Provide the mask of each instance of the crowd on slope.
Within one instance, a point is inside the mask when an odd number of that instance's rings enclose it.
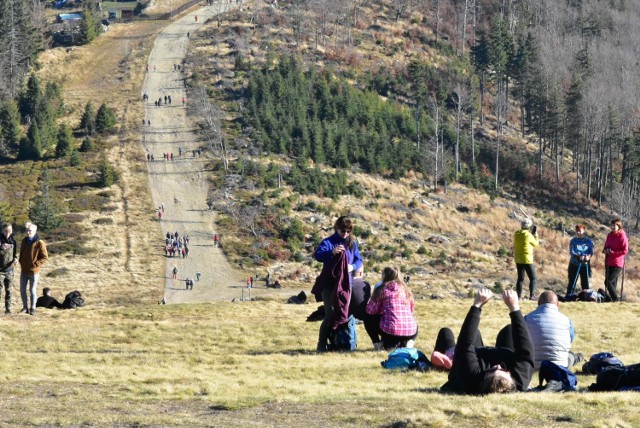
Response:
[[[540,244],[536,226],[527,218],[521,222],[521,228],[515,232],[513,241],[517,278],[515,290],[503,290],[501,297],[509,312],[510,322],[499,333],[493,346],[486,346],[479,331],[482,307],[494,297],[494,293],[485,288],[479,290],[465,319],[456,341],[453,331],[446,326],[440,330],[430,359],[435,367],[449,371],[449,380],[441,389],[446,392],[478,394],[493,392],[523,391],[528,388],[534,371],[546,364],[567,370],[585,359],[583,355],[570,351],[575,335],[573,322],[559,311],[560,302],[575,300],[583,293],[588,301],[590,296],[591,259],[594,252],[593,242],[586,235],[585,225],[580,224],[575,227],[576,236],[571,239],[569,246],[568,282],[566,295],[560,298],[552,290],[546,290],[538,296],[538,307],[526,316],[521,313],[519,300],[536,299],[536,277],[533,258],[534,248]],[[343,215],[334,224],[334,233],[322,241],[316,248],[314,258],[324,265],[311,292],[324,304],[324,314],[319,330],[317,352],[325,352],[331,349],[331,342],[338,329],[348,325],[351,316],[362,321],[375,350],[412,348],[420,330],[413,314],[414,301],[406,275],[403,279],[396,267],[383,268],[380,282],[372,286],[363,280],[363,261],[356,239],[353,235],[353,220]],[[596,296],[605,301],[618,301],[617,283],[628,249],[628,241],[620,219],[614,219],[602,250],[605,255],[605,290],[599,290]],[[522,295],[525,275],[530,279],[528,297]],[[579,278],[582,290],[579,294],[574,291]]]

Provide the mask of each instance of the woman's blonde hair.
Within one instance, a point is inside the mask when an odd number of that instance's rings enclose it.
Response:
[[[371,299],[378,300],[382,292],[388,283],[395,283],[399,285],[404,291],[405,297],[405,301],[411,301],[413,298],[412,292],[409,288],[400,277],[400,270],[396,267],[385,267],[382,272],[382,285],[374,289]]]

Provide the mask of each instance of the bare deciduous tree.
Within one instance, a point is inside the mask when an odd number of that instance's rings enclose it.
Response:
[[[223,115],[222,111],[214,104],[210,102],[205,87],[201,87],[194,90],[194,101],[192,105],[195,110],[195,114],[202,119],[202,127],[204,136],[212,153],[221,160],[225,171],[227,171],[229,162],[225,139],[224,131],[221,126]]]

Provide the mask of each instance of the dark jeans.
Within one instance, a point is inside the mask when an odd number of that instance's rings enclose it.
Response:
[[[445,328],[441,328],[438,334],[434,350],[443,354],[445,354],[447,350],[455,346],[455,337],[451,329],[447,327],[443,327]],[[476,348],[483,347],[483,343],[481,335],[478,330],[475,341],[474,345]]]
[[[14,271],[12,269],[8,271],[0,271],[0,299],[2,294],[3,288],[5,292],[5,310],[10,312],[11,303],[11,299],[13,284]]]
[[[614,302],[619,300],[617,292],[617,283],[618,277],[623,268],[620,267],[608,266],[605,272],[605,284],[606,288],[612,302]]]
[[[331,331],[331,326],[333,319],[334,310],[333,301],[333,297],[334,291],[330,288],[325,288],[322,292],[322,297],[324,305],[325,316],[320,326],[319,333],[318,348],[326,348]]]
[[[517,278],[516,289],[518,298],[521,298],[524,280],[525,272],[530,281],[529,288],[529,298],[533,300],[535,292],[537,281],[535,273],[535,269],[533,264],[516,264],[517,270]]]
[[[388,334],[380,330],[380,336],[381,334],[384,349],[388,350],[400,347],[406,347],[407,341],[411,340],[415,340],[418,334],[418,330],[414,335],[410,336],[397,336]]]
[[[589,279],[591,273],[590,262],[580,264],[576,264],[570,263],[568,267],[568,277],[567,296],[575,292],[575,286],[573,285],[577,283],[577,275],[579,274],[580,278],[581,288],[585,290],[590,288]]]

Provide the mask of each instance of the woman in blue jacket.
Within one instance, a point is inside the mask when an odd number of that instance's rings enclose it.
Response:
[[[314,258],[318,261],[323,263],[323,273],[320,277],[325,277],[324,273],[328,271],[330,266],[336,264],[338,259],[344,255],[346,258],[347,267],[349,275],[349,285],[351,281],[351,273],[362,266],[362,258],[360,254],[355,236],[353,236],[353,223],[351,219],[346,216],[341,216],[336,221],[334,225],[334,234],[322,241],[318,246],[314,254]],[[320,327],[317,349],[320,353],[327,350],[329,336],[332,328],[332,324],[335,310],[341,308],[336,308],[336,286],[329,281],[324,280],[314,286],[313,292],[321,295],[325,311],[325,316]]]

